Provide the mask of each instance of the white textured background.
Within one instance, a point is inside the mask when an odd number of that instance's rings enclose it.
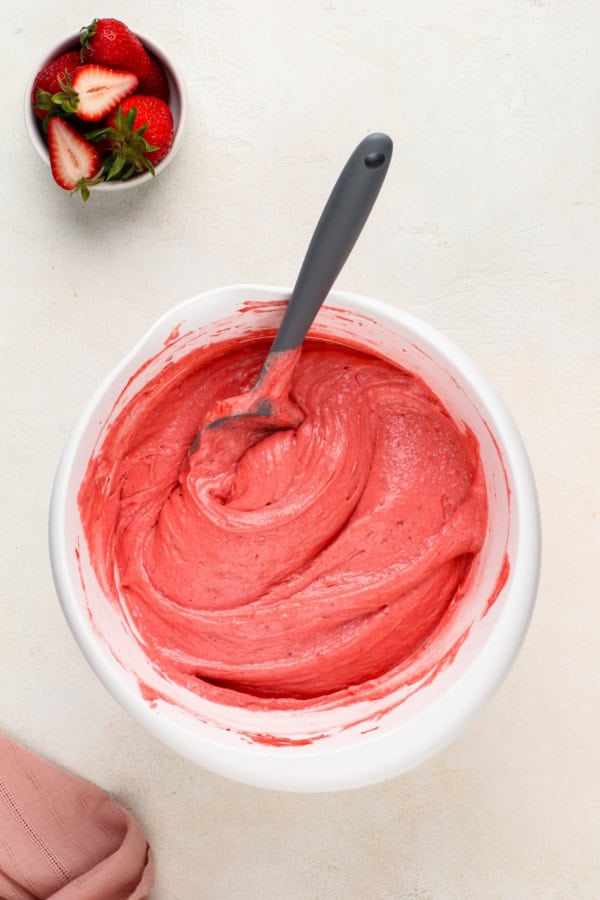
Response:
[[[600,898],[600,616],[600,2],[596,0],[291,0],[120,2],[111,8],[73,0],[56,3],[4,0],[0,33],[3,94],[0,192],[1,316],[0,729],[114,793],[142,822],[157,856],[158,878],[153,900],[455,900]],[[291,284],[322,204],[353,145],[369,130],[387,130],[395,139],[395,158],[370,222],[337,286],[375,296],[427,319],[471,354],[495,382],[522,430],[537,478],[543,515],[544,559],[538,606],[522,653],[503,687],[463,737],[420,769],[386,784],[350,793],[304,796],[270,793],[236,785],[192,766],[150,738],[117,706],[87,667],[62,618],[50,577],[46,538],[47,503],[57,460],[69,430],[93,388],[161,313],[175,303],[205,289],[241,280]],[[87,205],[59,190],[29,144],[23,125],[22,95],[30,71],[49,46],[96,16],[115,15],[154,39],[176,58],[187,82],[191,109],[186,141],[175,164],[149,187],[114,198],[96,194]]]

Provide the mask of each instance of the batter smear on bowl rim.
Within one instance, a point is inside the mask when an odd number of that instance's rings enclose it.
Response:
[[[414,659],[460,600],[462,588],[485,537],[488,499],[476,439],[458,428],[439,401],[421,381],[403,369],[358,348],[319,339],[307,340],[295,365],[286,404],[287,421],[261,430],[252,419],[238,421],[232,441],[231,430],[207,429],[196,453],[189,453],[199,429],[222,400],[252,389],[271,343],[265,339],[226,341],[197,349],[164,367],[115,417],[89,463],[78,498],[92,565],[103,591],[125,612],[150,660],[170,680],[219,701],[240,706],[301,705],[335,694],[341,700]]]

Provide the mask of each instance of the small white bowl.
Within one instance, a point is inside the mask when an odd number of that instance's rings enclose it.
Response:
[[[138,37],[146,49],[155,55],[165,71],[169,87],[169,106],[173,117],[174,129],[174,137],[172,146],[167,155],[155,167],[155,175],[149,172],[140,173],[125,181],[114,181],[102,183],[91,187],[91,191],[110,192],[127,190],[144,184],[156,177],[173,161],[181,145],[187,116],[187,99],[185,85],[177,68],[161,48],[150,39],[136,31]],[[43,161],[50,167],[49,151],[41,130],[40,120],[36,117],[31,104],[31,96],[35,78],[41,69],[64,52],[79,47],[79,31],[66,38],[53,47],[45,57],[38,64],[28,80],[25,93],[24,108],[26,128],[34,147]]]
[[[452,740],[479,711],[507,673],[523,641],[534,605],[540,565],[540,528],[536,490],[528,459],[516,426],[490,382],[466,355],[429,325],[397,309],[363,296],[332,291],[313,327],[322,336],[355,341],[418,375],[436,394],[456,423],[471,430],[477,439],[486,480],[489,509],[487,534],[450,634],[444,636],[448,653],[428,661],[429,669],[408,685],[388,680],[385,694],[375,699],[315,702],[305,709],[253,710],[217,704],[169,682],[152,666],[116,608],[103,593],[93,572],[76,500],[90,456],[99,449],[113,419],[165,365],[200,346],[277,327],[281,314],[280,298],[289,296],[287,289],[253,285],[237,285],[207,292],[166,312],[90,398],[67,443],[58,468],[52,494],[49,527],[51,561],[57,592],[68,622],[88,662],[114,697],[151,733],[183,755],[215,772],[256,786],[294,791],[326,791],[360,786],[383,780],[416,766]]]

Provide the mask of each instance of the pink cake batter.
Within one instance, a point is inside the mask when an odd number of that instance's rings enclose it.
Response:
[[[93,568],[105,593],[124,609],[148,656],[166,677],[193,690],[239,705],[309,699],[337,692],[341,698],[418,655],[430,635],[441,628],[482,545],[487,522],[487,497],[476,440],[460,432],[439,402],[421,382],[402,369],[358,349],[322,341],[307,341],[294,369],[284,422],[293,426],[264,431],[241,419],[235,428],[208,429],[194,454],[188,453],[202,422],[213,417],[221,399],[245,393],[254,383],[270,346],[267,339],[248,343],[230,341],[202,348],[167,366],[118,415],[88,466],[78,499]]]

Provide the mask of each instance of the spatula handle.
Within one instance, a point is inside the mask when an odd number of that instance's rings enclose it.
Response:
[[[283,319],[270,351],[275,352],[296,348],[302,343],[318,311],[346,261],[371,211],[387,172],[392,154],[393,144],[390,137],[382,133],[372,133],[362,140],[349,158],[332,191],[313,234]]]

